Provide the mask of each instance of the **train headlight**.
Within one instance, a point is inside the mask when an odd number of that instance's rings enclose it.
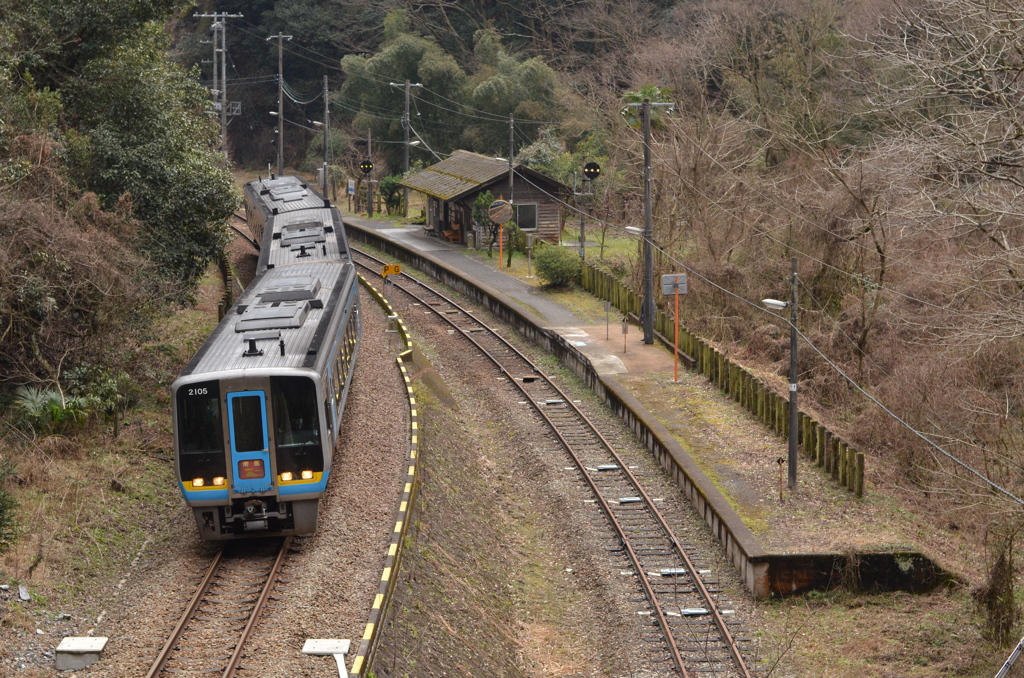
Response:
[[[202,478],[194,478],[192,482],[193,487],[203,487],[205,484],[205,480]]]
[[[280,474],[280,479],[285,482],[292,481],[295,475],[291,472],[284,472]]]
[[[212,481],[213,485],[216,486],[224,486],[226,483],[226,479],[223,477],[214,477]]]
[[[310,470],[305,470],[301,472],[301,478],[305,480],[308,480],[313,478],[313,472]]]

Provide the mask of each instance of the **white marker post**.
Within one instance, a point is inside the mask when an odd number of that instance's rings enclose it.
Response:
[[[348,678],[348,673],[345,664],[345,657],[350,647],[350,640],[346,639],[307,639],[302,650],[302,654],[321,656],[332,655],[336,661],[340,678]]]

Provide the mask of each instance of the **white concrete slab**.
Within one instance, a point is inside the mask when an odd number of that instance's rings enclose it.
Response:
[[[60,671],[77,670],[83,669],[98,661],[103,650],[108,641],[108,637],[64,637],[55,652],[56,669]]]

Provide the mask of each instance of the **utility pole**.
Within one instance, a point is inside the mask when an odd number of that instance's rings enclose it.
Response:
[[[221,133],[221,146],[226,156],[227,153],[227,142],[226,137],[228,106],[227,95],[226,63],[227,59],[226,42],[226,15],[224,15],[219,23],[221,35],[221,84],[220,111]]]
[[[410,93],[412,87],[424,87],[421,83],[412,83],[407,79],[404,84],[405,92],[405,102],[404,115],[402,121],[402,125],[404,132],[404,155],[403,170],[406,175],[409,171],[409,157],[410,141],[409,137],[410,125]],[[404,216],[408,216],[408,211],[409,191],[408,187],[404,187]],[[402,87],[402,83],[388,83],[393,87]]]
[[[328,158],[330,125],[329,106],[328,75],[323,75],[323,82],[324,113],[323,130],[323,196],[327,198],[329,185],[328,178],[329,156]]]
[[[790,304],[791,316],[790,321],[791,327],[790,350],[790,383],[789,387],[790,395],[788,450],[788,485],[789,489],[795,489],[797,482],[797,465],[798,407],[797,403],[798,379],[797,354],[798,282],[797,257],[792,257],[791,262],[791,295]]]
[[[367,177],[368,216],[369,220],[373,218],[373,175],[372,170]],[[367,129],[367,156],[372,163],[372,129]]]
[[[580,205],[579,209],[580,215],[580,239],[579,248],[581,261],[585,261],[585,211],[582,204],[585,193],[581,190],[577,195],[580,199]],[[582,165],[586,165],[586,155],[584,154],[581,161]],[[581,181],[581,189],[582,187],[582,179]]]
[[[277,176],[280,177],[283,170],[283,152],[284,144],[283,135],[284,125],[283,96],[283,39],[291,40],[294,37],[290,35],[284,35],[280,34],[266,38],[267,41],[278,39],[278,110],[277,114],[278,120],[277,151]]]
[[[653,273],[653,237],[651,159],[651,107],[663,107],[672,110],[674,103],[653,103],[646,97],[643,102],[638,104],[628,104],[628,108],[641,108],[644,142],[644,222],[643,237],[644,267],[644,295],[642,309],[644,337],[644,344],[654,344],[654,319],[655,311]]]
[[[643,313],[644,344],[653,344],[654,340],[653,243],[652,195],[650,158],[651,152],[651,129],[650,122],[651,104],[649,99],[645,99],[642,106],[643,122],[644,146],[644,244],[643,248],[645,265]]]
[[[194,14],[194,18],[212,18],[213,43],[213,86],[211,90],[215,104],[215,110],[219,108],[221,132],[221,147],[226,157],[227,153],[226,131],[227,125],[228,109],[226,67],[227,56],[226,45],[226,19],[231,18],[244,18],[242,14],[215,13],[209,14]]]
[[[509,201],[514,207],[513,192],[514,173],[513,172],[514,142],[514,119],[512,114],[510,114],[509,127],[509,147],[508,170],[509,194]]]

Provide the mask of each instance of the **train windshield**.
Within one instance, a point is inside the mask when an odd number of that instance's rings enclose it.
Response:
[[[177,431],[181,480],[224,476],[226,471],[220,401],[219,381],[186,384],[177,390]]]
[[[324,463],[321,445],[318,403],[314,381],[305,377],[271,377],[272,401],[278,473],[291,472],[299,475],[302,471],[323,472]]]

